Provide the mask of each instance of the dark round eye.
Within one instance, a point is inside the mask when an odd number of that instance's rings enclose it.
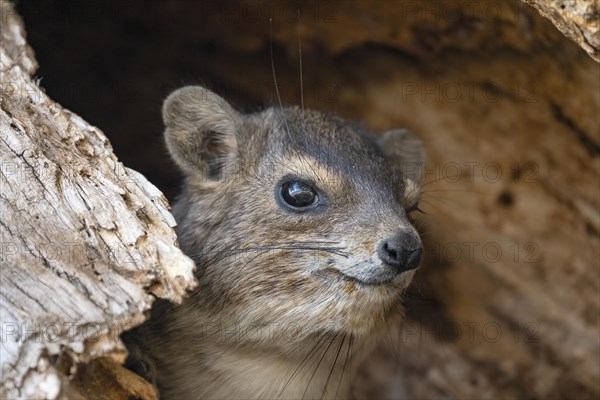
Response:
[[[315,189],[309,185],[298,181],[285,182],[281,187],[281,196],[284,202],[288,205],[295,208],[304,208],[313,205],[319,200]]]

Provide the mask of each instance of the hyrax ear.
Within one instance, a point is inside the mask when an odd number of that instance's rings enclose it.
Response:
[[[168,96],[164,102],[162,110],[163,121],[166,127],[165,134],[165,140],[171,156],[182,170],[188,175],[203,176],[211,180],[217,180],[221,178],[224,167],[236,161],[237,147],[236,131],[241,121],[241,115],[234,110],[225,100],[207,89],[197,86],[188,86],[179,89]]]
[[[386,132],[378,139],[377,143],[386,158],[394,167],[399,169],[404,176],[417,183],[420,183],[422,170],[425,159],[425,154],[422,142],[418,139],[414,133],[406,129],[399,129]]]

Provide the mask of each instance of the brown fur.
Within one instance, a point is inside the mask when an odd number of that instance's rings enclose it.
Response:
[[[408,130],[392,131],[377,139],[357,125],[336,117],[296,108],[272,109],[249,115],[239,114],[217,95],[201,87],[184,87],[168,97],[163,108],[166,142],[172,157],[185,173],[185,186],[173,209],[179,225],[178,237],[184,251],[197,262],[199,287],[181,307],[159,302],[147,324],[127,334],[127,340],[138,348],[155,371],[163,399],[238,398],[346,398],[356,365],[374,342],[390,313],[397,309],[402,290],[410,283],[413,271],[393,275],[377,256],[377,245],[386,238],[399,235],[420,243],[416,230],[407,219],[407,210],[416,204],[419,194],[417,180],[423,156],[420,143]],[[288,175],[311,182],[323,194],[318,208],[302,213],[287,210],[277,199],[278,184]],[[389,276],[387,283],[368,283]]]

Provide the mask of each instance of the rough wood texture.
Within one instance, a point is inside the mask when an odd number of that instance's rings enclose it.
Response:
[[[32,78],[37,66],[32,51],[26,43],[23,25],[9,3],[2,2],[0,36],[0,101],[1,213],[0,224],[1,240],[0,299],[2,384],[0,388],[0,398],[93,398],[111,387],[105,384],[103,390],[94,390],[91,384],[101,381],[99,370],[113,377],[116,387],[124,387],[121,394],[151,399],[155,393],[140,380],[128,380],[126,371],[118,366],[126,354],[118,335],[125,329],[141,322],[156,296],[179,302],[194,283],[193,264],[177,247],[173,220],[163,195],[140,174],[123,166],[116,158],[104,134],[50,99]]]
[[[597,0],[523,0],[527,3],[533,6],[544,16],[551,20],[558,29],[581,46],[589,55],[597,61],[600,61],[600,5]]]

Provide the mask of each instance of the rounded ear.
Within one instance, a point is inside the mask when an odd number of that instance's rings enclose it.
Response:
[[[236,132],[241,121],[241,115],[232,108],[224,99],[205,88],[197,86],[188,86],[179,89],[170,94],[164,102],[162,110],[163,120],[166,128],[165,133],[165,139],[170,155],[182,170],[188,175],[202,175],[211,180],[220,180],[224,167],[236,161],[237,147]]]
[[[417,183],[420,183],[422,174],[423,165],[425,161],[425,152],[422,143],[413,132],[406,129],[397,129],[386,132],[377,140],[377,144],[385,157],[394,167],[399,169],[404,176]]]

